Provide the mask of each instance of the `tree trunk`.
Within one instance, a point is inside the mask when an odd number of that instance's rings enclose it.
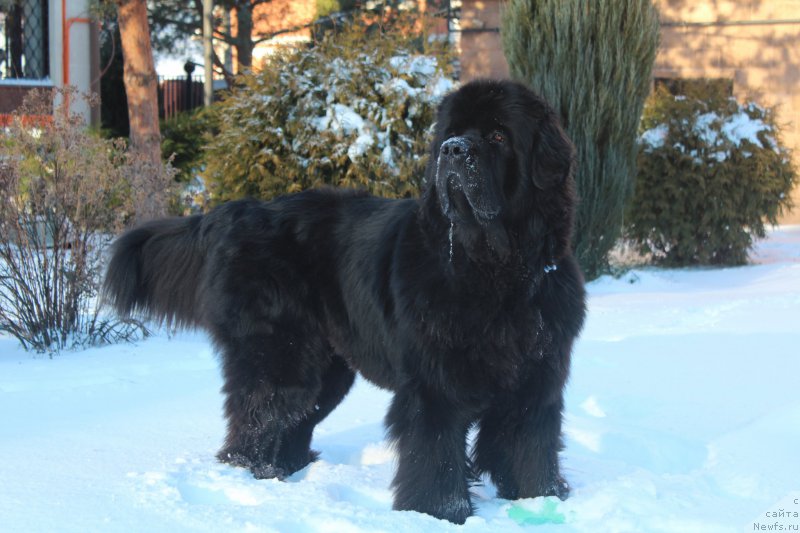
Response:
[[[142,171],[138,177],[139,183],[135,184],[137,211],[136,219],[140,220],[164,215],[166,211],[166,191],[165,174],[161,158],[161,141],[158,111],[157,80],[152,53],[148,20],[145,0],[117,0],[118,16],[124,62],[124,82],[128,103],[128,112],[130,124],[130,141],[135,160],[142,164]]]
[[[250,2],[239,2],[236,9],[237,25],[237,32],[236,43],[237,53],[237,74],[241,74],[251,70],[252,64],[253,41],[252,40],[253,23],[252,16],[252,7]]]

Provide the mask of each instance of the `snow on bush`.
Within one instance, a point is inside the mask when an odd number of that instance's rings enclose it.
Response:
[[[720,162],[724,161],[731,155],[731,149],[741,148],[744,141],[759,148],[778,150],[778,144],[775,138],[776,126],[763,120],[769,112],[752,102],[745,107],[733,100],[729,102],[739,110],[725,117],[714,111],[700,114],[682,121],[681,125],[690,129],[690,134],[695,135],[708,148],[718,148],[709,151],[710,157]],[[640,140],[643,150],[649,152],[663,147],[670,132],[670,125],[662,123],[642,133]],[[698,149],[689,150],[679,141],[672,146],[684,153],[689,153],[699,163],[703,163]],[[686,102],[685,98],[677,98],[676,102]]]
[[[796,178],[789,152],[779,143],[780,133],[772,110],[753,103],[742,104],[711,89],[710,84],[697,94],[674,97],[664,89],[657,90],[650,99],[643,114],[637,180],[628,218],[628,234],[643,252],[652,254],[656,261],[674,265],[709,264],[741,264],[746,262],[753,240],[764,236],[765,222],[775,224],[779,215],[791,205],[789,195]]]
[[[358,27],[353,27],[339,35],[325,39],[314,47],[275,57],[257,74],[244,77],[241,85],[213,109],[219,129],[207,148],[204,178],[215,202],[249,196],[264,198],[323,185],[363,188],[375,194],[394,197],[410,196],[418,193],[423,177],[429,130],[434,120],[436,107],[444,94],[455,86],[445,72],[443,62],[438,56],[420,54],[407,37],[391,34],[371,34]]]

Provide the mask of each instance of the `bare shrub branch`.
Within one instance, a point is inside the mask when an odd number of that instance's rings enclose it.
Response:
[[[111,239],[134,214],[134,195],[128,179],[131,172],[142,168],[128,151],[123,140],[103,139],[87,131],[80,116],[70,113],[64,103],[48,114],[57,95],[63,103],[78,97],[73,91],[37,91],[31,95],[17,112],[11,125],[0,132],[0,190],[4,191],[0,205],[0,330],[17,338],[25,349],[52,353],[62,349],[141,337],[147,333],[140,323],[103,318],[96,304],[102,267],[103,251]],[[33,122],[29,117],[44,117]]]

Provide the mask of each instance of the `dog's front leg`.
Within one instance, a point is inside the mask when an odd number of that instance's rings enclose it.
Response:
[[[569,486],[560,473],[559,453],[563,447],[562,434],[563,389],[566,378],[566,366],[558,361],[568,360],[569,346],[560,352],[545,354],[545,360],[518,389],[496,397],[493,404],[484,414],[479,423],[479,429],[474,454],[474,464],[477,471],[489,473],[498,490],[498,496],[508,499],[531,498],[542,496],[556,496],[563,500],[569,495]]]
[[[396,393],[386,419],[387,426],[398,455],[398,466],[392,485],[395,491],[394,510],[412,510],[424,513],[459,524],[463,524],[473,511],[469,493],[469,481],[473,477],[466,452],[466,438],[469,422],[461,416],[457,407],[435,394],[409,387]]]

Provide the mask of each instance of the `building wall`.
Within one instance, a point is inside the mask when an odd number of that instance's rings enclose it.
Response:
[[[504,78],[509,77],[509,68],[502,50],[499,30],[500,26],[500,10],[501,2],[494,0],[462,0],[461,17],[459,22],[461,31],[460,38],[461,81],[466,81],[481,77]]]
[[[777,106],[779,122],[783,124],[783,143],[793,150],[795,163],[800,170],[800,0],[759,0],[741,1],[719,0],[712,2],[681,0],[657,0],[662,22],[661,42],[654,72],[656,77],[685,78],[724,78],[733,80],[734,94],[739,100],[752,99],[764,105]],[[800,187],[796,187],[793,195],[797,208],[782,220],[787,223],[800,223]]]
[[[282,46],[308,42],[311,38],[311,31],[307,28],[303,28],[292,31],[285,31],[295,28],[299,28],[310,23],[316,19],[317,8],[315,0],[273,0],[258,6],[253,14],[254,34],[267,34],[278,33],[275,38],[258,44],[253,51],[253,65],[257,67],[274,52]]]
[[[794,162],[800,170],[800,0],[655,0],[662,20],[661,41],[654,71],[654,77],[683,78],[725,78],[733,80],[734,94],[738,99],[752,99],[764,105],[777,106],[779,122],[784,125],[784,144],[794,151]],[[479,33],[461,33],[462,79],[467,80],[483,76],[507,77],[508,69],[500,44],[500,33],[483,31]],[[462,0],[462,18],[469,32],[481,28],[485,30],[498,27],[501,4],[498,0]],[[800,223],[800,183],[793,195],[797,207],[781,220],[785,223]]]
[[[74,86],[79,92],[88,93],[92,88],[92,82],[97,77],[97,46],[92,37],[93,27],[89,21],[88,10],[89,0],[48,0],[49,76],[42,79],[16,79],[0,80],[0,114],[12,113],[19,105],[27,92],[36,88],[61,87],[67,85]],[[83,115],[89,124],[93,115],[87,104],[80,99],[74,99],[72,105],[73,110]],[[64,53],[67,47],[69,56],[65,61]],[[62,6],[66,6],[66,11],[62,11]]]

